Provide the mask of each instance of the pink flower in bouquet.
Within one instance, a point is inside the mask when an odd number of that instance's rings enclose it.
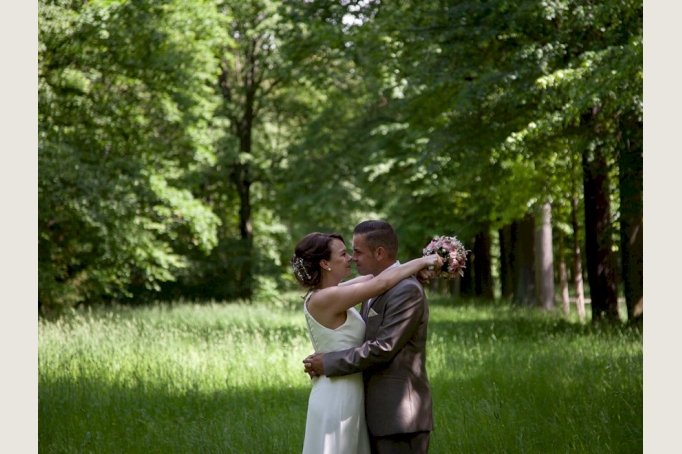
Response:
[[[431,241],[423,250],[423,255],[430,255],[436,253],[442,257],[443,261],[443,265],[437,276],[453,280],[458,275],[463,276],[463,269],[465,266],[468,251],[464,247],[460,241],[456,237],[438,236]]]

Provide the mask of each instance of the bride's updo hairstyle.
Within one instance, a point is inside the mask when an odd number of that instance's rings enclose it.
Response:
[[[290,261],[296,279],[301,286],[310,289],[316,287],[321,281],[322,274],[320,264],[321,260],[331,260],[331,249],[330,247],[332,240],[337,239],[345,243],[344,239],[340,234],[334,233],[329,234],[314,232],[303,237],[297,244],[295,248],[295,252]]]

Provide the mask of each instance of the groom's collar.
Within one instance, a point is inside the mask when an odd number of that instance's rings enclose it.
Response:
[[[390,269],[400,266],[400,263],[397,259],[395,262],[384,270],[382,272],[387,270]]]

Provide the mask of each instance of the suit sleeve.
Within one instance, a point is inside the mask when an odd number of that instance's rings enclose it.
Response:
[[[388,299],[385,307],[383,320],[379,328],[375,339],[366,341],[361,346],[341,351],[326,353],[323,358],[325,375],[332,377],[360,372],[378,365],[391,361],[394,357],[405,345],[419,328],[424,310],[424,304],[423,289],[416,279],[408,278],[389,290],[386,295]]]

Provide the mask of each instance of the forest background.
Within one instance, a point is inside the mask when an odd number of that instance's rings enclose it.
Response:
[[[618,297],[626,302],[628,322],[643,321],[643,5],[641,1],[431,1],[421,2],[335,1],[38,1],[39,52],[38,57],[38,300],[40,314],[55,314],[68,307],[104,302],[277,300],[281,291],[294,287],[288,262],[297,239],[311,231],[337,231],[349,237],[355,223],[367,218],[383,218],[393,223],[401,240],[401,260],[416,256],[434,235],[456,235],[471,251],[465,276],[446,288],[432,288],[459,297],[507,298],[516,305],[550,308],[576,301],[579,312],[590,301],[591,320],[620,321]]]

